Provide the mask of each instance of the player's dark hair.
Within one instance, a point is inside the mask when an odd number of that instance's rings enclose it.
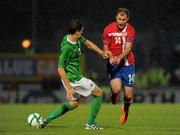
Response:
[[[127,14],[128,19],[129,17],[129,10],[126,8],[118,8],[116,13],[116,17],[120,12],[125,12],[123,13]]]
[[[68,24],[68,34],[73,34],[78,31],[81,31],[83,26],[83,24],[80,20],[74,19],[72,20],[70,20]]]

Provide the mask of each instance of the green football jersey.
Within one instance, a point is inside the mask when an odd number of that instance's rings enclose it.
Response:
[[[85,38],[81,36],[79,40],[76,42],[72,42],[67,39],[67,34],[63,39],[61,43],[61,48],[58,63],[58,67],[60,67],[64,68],[67,75],[67,77],[70,82],[74,82],[79,80],[84,76],[81,73],[80,69],[81,53],[81,45],[85,43],[86,41],[86,39]]]

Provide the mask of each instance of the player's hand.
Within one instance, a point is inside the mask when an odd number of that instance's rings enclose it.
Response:
[[[115,56],[112,57],[111,56],[109,60],[110,64],[119,64],[121,60],[119,57]]]
[[[110,57],[109,60],[110,64],[115,64],[115,58],[114,57]]]
[[[73,96],[75,93],[73,88],[71,87],[69,87],[67,91],[67,99],[70,100]]]
[[[107,59],[111,57],[112,55],[111,51],[107,50],[105,50],[103,56],[104,59]]]

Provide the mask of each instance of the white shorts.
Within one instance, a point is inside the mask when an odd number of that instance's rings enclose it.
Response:
[[[72,99],[70,100],[77,100],[79,99],[81,95],[85,97],[89,96],[95,88],[96,86],[96,84],[91,80],[84,77],[82,78],[78,81],[74,82],[75,83],[70,82],[70,85],[74,88],[75,94],[74,94]],[[64,84],[63,80],[62,82],[64,87],[65,87],[65,88],[67,92],[67,89]]]

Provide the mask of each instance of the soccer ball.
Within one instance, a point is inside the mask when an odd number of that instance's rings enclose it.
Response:
[[[28,118],[28,124],[32,127],[38,127],[39,125],[39,121],[42,120],[42,116],[38,113],[33,113],[29,115]]]

